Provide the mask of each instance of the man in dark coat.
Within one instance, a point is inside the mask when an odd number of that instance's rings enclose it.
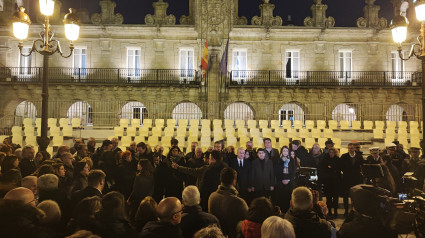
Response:
[[[303,167],[308,167],[306,163],[306,162],[308,159],[308,152],[305,147],[301,145],[301,141],[297,140],[293,140],[291,146],[292,144],[292,151],[294,151],[297,158],[300,159],[300,166]]]
[[[230,167],[237,171],[237,188],[241,198],[243,198],[248,204],[249,202],[249,192],[248,192],[250,180],[251,168],[251,162],[249,159],[245,159],[245,151],[242,147],[238,149],[237,153],[237,157],[236,159],[231,161],[230,163]]]
[[[93,168],[99,168],[99,164],[101,160],[104,153],[104,152],[111,151],[112,149],[112,142],[109,140],[105,140],[102,142],[102,146],[97,149],[95,153],[93,153],[91,159],[92,157],[93,163]]]
[[[201,205],[204,210],[206,210],[208,206],[208,199],[211,194],[212,193],[217,190],[217,189],[220,184],[220,174],[222,170],[223,169],[228,167],[228,165],[227,164],[223,162],[223,158],[221,157],[221,153],[217,151],[213,151],[210,155],[210,160],[215,160],[216,162],[214,163],[206,169],[203,175],[200,186],[201,200]]]
[[[361,174],[361,166],[364,162],[363,157],[355,152],[355,147],[353,143],[349,143],[348,148],[349,152],[342,155],[339,162],[339,167],[343,174],[342,178],[343,190],[343,195],[344,205],[345,211],[344,216],[348,216],[348,206],[349,200],[348,202],[349,192],[351,187],[363,183],[363,178]]]
[[[250,184],[251,190],[254,194],[254,198],[263,196],[268,197],[270,196],[272,191],[274,191],[275,181],[273,166],[273,162],[270,160],[265,158],[265,154],[264,149],[261,148],[257,150],[257,154],[258,158],[252,162],[252,167],[251,171]]]
[[[140,238],[183,238],[181,229],[177,226],[181,222],[182,212],[182,205],[178,198],[174,197],[169,197],[162,200],[158,205],[156,209],[159,221],[151,221],[146,224],[143,228],[140,234]]]
[[[26,145],[22,150],[22,157],[23,157],[19,164],[19,166],[21,173],[22,178],[32,174],[33,173],[37,170],[38,166],[38,162],[34,159],[35,153],[34,147],[30,145]]]
[[[187,161],[187,167],[194,168],[199,168],[203,166],[204,165],[202,148],[200,147],[196,147],[194,153],[190,158],[188,156],[190,153],[187,155],[186,154],[186,158],[189,158]],[[190,175],[186,176],[186,186],[189,185],[196,185],[197,179],[197,177],[195,176]]]
[[[200,204],[200,194],[198,188],[195,186],[187,186],[184,190],[182,196],[182,203],[184,204],[182,217],[181,222],[179,225],[183,232],[183,236],[186,238],[192,238],[194,234],[199,230],[210,225],[214,224],[220,227],[218,219],[213,215],[202,211]]]
[[[331,237],[332,228],[330,224],[324,219],[320,219],[318,215],[312,210],[313,206],[313,196],[311,192],[308,188],[304,187],[298,187],[292,192],[291,206],[290,210],[286,213],[284,218],[291,222],[294,228],[295,234],[297,238],[309,238],[313,237],[318,238],[327,238]]]
[[[72,196],[72,203],[74,207],[82,200],[87,197],[98,196],[98,197],[102,197],[102,191],[104,187],[106,174],[101,170],[92,170],[89,172],[88,179],[88,185],[85,189],[75,192]]]
[[[272,161],[274,166],[275,166],[280,157],[279,155],[279,151],[276,149],[272,147],[271,139],[269,138],[264,138],[263,140],[264,146],[265,158],[270,160]]]
[[[236,185],[237,177],[237,173],[234,169],[230,168],[226,168],[221,171],[220,178],[221,183],[217,191],[213,192],[209,198],[208,203],[208,212],[212,214],[217,217],[220,222],[220,225],[224,234],[231,238],[236,237],[236,227],[239,221],[245,220],[248,211],[248,207],[245,201],[237,196],[237,190],[233,187]]]
[[[379,153],[379,147],[372,147],[368,150],[370,150],[370,154],[366,159],[365,163],[368,164],[381,164],[381,157]]]

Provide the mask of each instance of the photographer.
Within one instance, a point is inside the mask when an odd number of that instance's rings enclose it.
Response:
[[[377,195],[372,187],[368,185],[358,185],[351,188],[350,194],[352,199],[353,207],[353,211],[341,227],[337,235],[338,238],[356,238],[360,237],[365,238],[397,238],[397,233],[384,226],[379,218],[380,203],[378,200]]]

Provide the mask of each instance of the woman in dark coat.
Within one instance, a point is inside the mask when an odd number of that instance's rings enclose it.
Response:
[[[130,223],[125,210],[125,203],[124,196],[118,192],[114,191],[108,193],[102,197],[101,204],[102,202],[102,207],[99,213],[97,213],[97,219],[102,225],[102,230],[100,236],[103,238],[136,238],[137,234],[135,230]]]
[[[130,215],[131,218],[134,218],[135,215],[140,203],[145,197],[153,195],[154,187],[154,170],[151,163],[148,159],[143,159],[139,161],[137,167],[138,173],[134,179],[133,188],[131,193],[127,201],[131,208]]]
[[[333,215],[337,216],[338,201],[339,193],[339,189],[341,185],[341,172],[338,165],[339,161],[338,153],[336,149],[332,147],[328,151],[328,153],[324,155],[323,159],[319,163],[319,167],[322,172],[319,179],[322,181],[324,188],[324,192],[326,196],[326,201],[329,212],[330,215],[335,214]],[[332,209],[334,209],[334,213],[332,213]]]
[[[9,183],[14,184],[17,186],[20,186],[22,178],[19,168],[19,160],[17,156],[13,155],[7,155],[3,160],[1,164],[0,182],[7,184]]]
[[[132,192],[133,182],[136,175],[136,171],[133,164],[133,159],[130,151],[126,151],[122,153],[121,152],[121,157],[120,162],[118,168],[118,175],[116,180],[117,184],[117,189],[123,194],[126,199],[129,197],[131,192]]]
[[[276,188],[275,193],[273,197],[274,203],[280,207],[282,212],[286,212],[289,209],[292,191],[295,185],[295,176],[297,165],[295,160],[289,156],[289,150],[287,146],[283,146],[281,150],[280,159],[278,160],[274,169],[274,173],[276,178]]]
[[[73,177],[74,179],[73,183],[73,187],[72,191],[74,192],[77,191],[82,190],[88,186],[88,177],[87,177],[89,173],[89,166],[86,162],[80,161],[81,162],[77,162],[74,168],[74,173]]]
[[[161,201],[163,196],[168,197],[176,197],[180,199],[182,196],[184,175],[180,173],[176,170],[171,167],[172,163],[175,163],[182,166],[185,166],[185,162],[183,157],[181,155],[181,151],[178,146],[173,146],[170,151],[167,157],[164,161],[160,162],[156,169],[155,184],[155,194],[154,198],[155,198],[157,202]]]

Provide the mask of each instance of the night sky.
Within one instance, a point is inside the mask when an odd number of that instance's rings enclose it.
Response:
[[[336,26],[343,27],[350,27],[355,26],[356,19],[363,16],[363,8],[365,5],[365,0],[323,0],[323,3],[328,4],[327,16],[333,16],[336,21]],[[292,15],[292,18],[296,25],[303,25],[304,18],[312,15],[310,8],[313,3],[313,0],[270,0],[270,2],[276,5],[274,13],[279,16],[285,21],[288,15]],[[145,15],[153,12],[152,2],[157,0],[115,0],[117,6],[115,10],[123,15],[125,24],[143,24]],[[239,16],[247,16],[250,25],[251,18],[256,15],[261,15],[258,6],[264,1],[260,0],[239,0]],[[68,7],[79,8],[83,7],[88,9],[91,14],[95,12],[100,12],[100,8],[98,5],[98,0],[62,0],[64,12]],[[188,0],[163,0],[169,3],[168,13],[176,15],[177,23],[181,15],[188,15]],[[375,4],[381,6],[380,17],[384,17],[388,19],[388,23],[393,17],[393,8],[390,0],[377,0]]]

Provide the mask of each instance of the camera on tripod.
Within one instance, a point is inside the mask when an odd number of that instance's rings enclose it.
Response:
[[[296,185],[297,187],[302,186],[304,186],[313,190],[318,190],[320,189],[318,183],[317,184],[318,179],[317,170],[316,168],[308,167],[300,167],[296,174]]]

